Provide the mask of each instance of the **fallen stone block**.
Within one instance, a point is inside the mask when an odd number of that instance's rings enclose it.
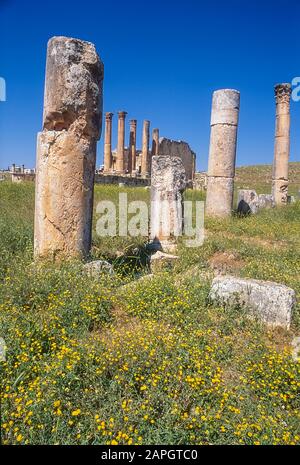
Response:
[[[84,264],[83,268],[86,273],[95,278],[99,277],[101,274],[106,273],[110,274],[110,275],[114,274],[113,266],[108,262],[104,260],[95,260]]]
[[[159,272],[167,269],[171,269],[173,266],[175,262],[179,257],[175,255],[168,254],[160,251],[157,251],[155,254],[151,255],[150,260],[150,269],[152,273]]]
[[[293,308],[296,303],[296,295],[294,290],[284,285],[273,282],[239,278],[230,276],[218,276],[213,281],[209,296],[211,301],[220,303],[224,305],[239,305],[248,309],[250,314],[258,318],[267,324],[274,326],[282,326],[288,329],[290,326]]]
[[[298,335],[296,338],[295,336],[293,340],[292,341],[292,345],[291,343],[292,349],[292,357],[295,362],[296,362],[300,361],[300,338]]]
[[[238,191],[237,212],[244,215],[249,213],[256,214],[260,209],[267,208],[274,208],[275,204],[273,196],[270,194],[257,194],[256,191],[248,189],[242,189]]]

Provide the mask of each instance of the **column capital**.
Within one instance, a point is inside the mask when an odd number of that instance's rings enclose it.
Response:
[[[118,114],[119,119],[125,119],[125,118],[127,114],[127,112],[125,111],[119,111]]]
[[[282,83],[275,85],[274,91],[275,89],[275,95],[276,103],[278,104],[285,103],[289,103],[290,99],[291,91],[291,84],[289,83]]]
[[[113,113],[111,112],[106,112],[105,115],[106,120],[111,120],[113,116]]]
[[[135,119],[131,119],[130,122],[130,126],[136,126],[137,124],[137,120]]]

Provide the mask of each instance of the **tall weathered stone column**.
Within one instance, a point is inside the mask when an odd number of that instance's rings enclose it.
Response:
[[[107,112],[105,116],[105,133],[104,154],[104,172],[108,172],[111,170],[112,166],[112,121],[113,113],[109,112]]]
[[[131,173],[136,170],[136,138],[137,120],[133,119],[131,120],[130,121],[130,125],[129,146],[128,168],[129,173]]]
[[[101,134],[103,65],[92,43],[65,37],[54,37],[48,41],[43,122],[43,131],[38,134],[37,145],[34,244],[35,257],[63,257],[86,256],[90,251],[93,202],[93,192],[96,157],[96,144]]]
[[[219,216],[223,217],[231,214],[233,206],[233,196],[236,153],[237,131],[239,113],[240,99],[240,94],[238,91],[229,89],[216,90],[213,94],[211,120],[211,131],[208,170],[206,205],[206,214],[213,216]]]
[[[154,128],[152,132],[152,146],[151,155],[154,156],[158,156],[159,148],[159,130],[158,128]]]
[[[124,111],[120,111],[119,113],[118,111],[118,138],[117,151],[116,170],[118,174],[124,174],[125,172],[125,159],[124,155],[125,135],[125,118],[127,114],[128,113]]]
[[[186,186],[186,181],[185,170],[182,161],[179,157],[165,156],[154,156],[152,159],[151,182],[151,212],[150,237],[157,248],[167,250],[171,248],[174,243],[174,238],[182,234],[183,222],[183,192]]]
[[[275,142],[273,169],[272,192],[276,205],[284,205],[287,203],[288,193],[288,169],[290,145],[290,107],[291,85],[287,83],[275,85],[276,115]]]
[[[149,133],[150,121],[146,120],[144,120],[143,127],[142,149],[141,169],[141,173],[144,177],[145,176],[149,175]]]

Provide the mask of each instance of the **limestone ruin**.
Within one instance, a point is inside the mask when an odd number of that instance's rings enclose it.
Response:
[[[196,158],[195,152],[191,150],[189,144],[183,141],[176,141],[159,136],[159,129],[155,127],[152,131],[152,142],[150,148],[150,121],[146,120],[143,121],[142,136],[142,149],[137,149],[137,119],[132,119],[129,123],[129,142],[127,147],[125,143],[126,129],[125,120],[127,112],[118,112],[118,129],[117,150],[112,150],[112,121],[113,113],[107,112],[105,120],[104,166],[103,173],[97,172],[98,175],[104,174],[106,176],[127,176],[124,180],[124,184],[129,184],[128,177],[146,178],[150,179],[152,159],[153,156],[164,155],[172,156],[181,158],[184,166],[189,187],[192,187],[195,172]]]
[[[206,206],[206,211],[207,215],[224,217],[231,215],[233,204],[233,195],[235,168],[236,154],[237,130],[240,104],[240,94],[237,90],[223,89],[213,92],[211,119],[211,131],[208,170]]]
[[[152,161],[151,186],[151,214],[150,237],[153,242],[155,248],[167,251],[172,250],[174,243],[174,238],[182,234],[183,226],[183,192],[186,186],[186,179],[184,167],[181,159],[177,157],[165,156],[153,156]]]
[[[43,123],[43,131],[38,134],[37,143],[36,191],[35,206],[34,249],[35,257],[86,256],[90,251],[93,199],[93,191],[96,156],[96,144],[101,135],[103,66],[93,44],[81,40],[64,37],[54,37],[48,41],[45,87]]]
[[[290,326],[293,309],[296,303],[296,295],[294,290],[284,285],[272,282],[250,279],[246,279],[230,276],[219,276],[213,279],[210,295],[211,300],[221,304],[234,306],[238,305],[242,307],[255,317],[267,324],[273,326],[281,326],[288,329]]]
[[[148,176],[149,174],[149,133],[150,121],[146,120],[145,119],[143,126],[143,130],[142,149],[141,168],[141,172],[142,176]]]
[[[291,85],[288,83],[284,83],[275,85],[276,115],[275,142],[272,187],[272,193],[274,197],[275,204],[279,206],[287,204],[288,190],[288,169],[290,145],[290,107]]]
[[[256,191],[248,189],[242,189],[238,191],[237,212],[244,215],[249,213],[256,214],[260,210],[266,208],[273,208],[275,205],[273,195],[269,194],[257,194]]]
[[[179,157],[182,161],[185,171],[186,179],[188,187],[192,187],[194,177],[195,173],[196,163],[196,155],[194,151],[190,147],[188,143],[183,141],[177,141],[169,139],[163,137],[159,139],[158,154],[161,154],[175,157]]]

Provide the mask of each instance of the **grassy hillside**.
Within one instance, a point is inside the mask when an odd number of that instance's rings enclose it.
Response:
[[[258,193],[266,193],[271,192],[272,174],[272,165],[254,165],[252,166],[248,166],[240,167],[236,169],[236,187],[247,188],[256,188]],[[293,162],[289,164],[289,191],[291,195],[297,194],[300,187],[300,162]]]
[[[217,272],[281,282],[295,289],[300,303],[300,202],[280,209],[262,211],[256,216],[223,220],[205,220],[206,238],[204,246],[186,249],[182,240],[179,244],[179,259],[174,268],[149,278],[136,279],[150,272],[143,265],[144,243],[147,238],[98,238],[94,230],[92,256],[98,258],[106,258],[115,265],[116,274],[92,278],[83,274],[81,262],[33,266],[33,228],[34,184],[17,185],[1,182],[0,190],[0,336],[4,337],[7,345],[7,361],[0,364],[2,441],[6,444],[300,444],[300,364],[291,359],[291,341],[300,331],[300,305],[295,310],[291,330],[268,329],[257,321],[249,319],[240,307],[225,308],[210,304],[208,296],[212,276]],[[99,199],[116,200],[120,191],[116,186],[95,186],[96,205]],[[122,192],[128,192],[130,199],[149,199],[149,191],[141,188],[131,189],[122,188]],[[201,199],[202,192],[188,192],[187,197]],[[246,169],[240,168],[239,176],[244,179]]]

